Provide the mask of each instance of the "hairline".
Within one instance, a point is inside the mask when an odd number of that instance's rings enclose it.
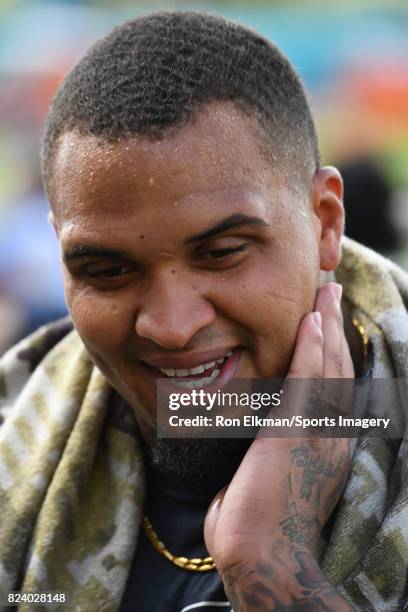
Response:
[[[182,119],[164,127],[152,125],[149,129],[132,132],[125,132],[121,135],[114,137],[98,134],[86,129],[79,125],[72,127],[68,126],[57,135],[52,144],[46,162],[46,167],[41,168],[44,188],[52,208],[51,197],[54,174],[54,164],[64,137],[71,133],[84,138],[94,138],[102,144],[113,144],[122,143],[132,139],[145,139],[150,142],[158,142],[175,138],[182,129],[194,124],[200,114],[213,104],[220,105],[232,104],[241,116],[249,119],[255,140],[261,156],[269,163],[275,162],[274,170],[284,178],[293,182],[301,188],[310,189],[311,182],[320,164],[320,159],[317,163],[311,151],[309,155],[305,156],[305,165],[309,165],[309,170],[304,172],[304,176],[290,174],[291,170],[288,166],[294,159],[281,160],[277,155],[276,146],[267,130],[268,119],[256,107],[245,100],[237,99],[228,99],[222,100],[215,99],[204,102],[199,102],[191,113]]]

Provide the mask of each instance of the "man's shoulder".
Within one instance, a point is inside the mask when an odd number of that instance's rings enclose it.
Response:
[[[372,378],[406,378],[408,374],[408,275],[392,261],[353,241],[345,238],[343,242],[342,262],[336,273],[336,280],[342,284],[344,297],[350,308],[353,319],[357,319],[364,330],[372,358]]]
[[[358,266],[361,261],[363,266],[382,273],[386,272],[392,275],[400,276],[408,282],[408,273],[404,270],[396,263],[391,259],[356,241],[343,235],[342,242],[342,260],[339,269],[348,268],[352,265]]]
[[[35,376],[45,375],[49,378],[59,376],[64,369],[69,366],[70,358],[76,360],[84,353],[84,348],[79,337],[74,328],[71,320],[67,317],[41,327],[6,352],[0,360],[0,416],[4,419],[6,415],[29,382]]]
[[[369,313],[378,314],[379,311],[383,312],[389,309],[403,308],[407,310],[408,300],[408,273],[391,260],[368,248],[348,238],[344,237],[342,241],[342,258],[341,263],[336,273],[336,278],[343,286],[345,296],[358,307]]]
[[[52,322],[42,326],[34,332],[22,340],[5,354],[0,362],[1,364],[4,358],[7,363],[11,356],[19,361],[26,362],[30,372],[33,372],[38,365],[51,349],[65,337],[73,331],[73,323],[68,316]]]

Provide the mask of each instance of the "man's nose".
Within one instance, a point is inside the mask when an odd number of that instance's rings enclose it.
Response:
[[[211,303],[203,297],[203,292],[186,279],[177,278],[176,274],[161,275],[148,289],[147,293],[143,297],[141,306],[136,317],[135,330],[138,336],[152,340],[156,344],[167,349],[180,349],[186,346],[191,339],[200,331],[213,323],[216,316],[215,310]]]

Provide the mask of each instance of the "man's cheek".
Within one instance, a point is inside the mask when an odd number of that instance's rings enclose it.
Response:
[[[264,335],[260,341],[258,358],[259,362],[258,369],[262,378],[277,378],[285,375],[291,362],[296,336],[296,328],[291,328],[281,325],[280,329],[276,330],[272,333]]]
[[[124,313],[120,312],[116,304],[110,300],[101,298],[97,299],[95,295],[90,291],[70,291],[66,293],[68,306],[74,325],[86,346],[91,348],[99,352],[102,350],[109,351],[115,350],[117,346],[123,342],[127,334],[128,326],[125,320]]]
[[[299,325],[306,313],[312,310],[314,302],[315,291],[310,286],[308,291],[298,294],[295,298],[283,299],[283,293],[269,292],[269,309],[263,309],[258,316],[258,321],[253,331],[257,339],[256,350],[258,369],[263,377],[277,377],[285,375],[290,365],[294,350]]]

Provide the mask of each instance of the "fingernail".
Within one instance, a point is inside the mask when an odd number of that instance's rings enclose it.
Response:
[[[209,508],[207,512],[207,517],[209,514],[217,516],[221,508],[222,503],[224,499],[228,486],[223,487],[220,491],[219,491],[210,504]]]
[[[212,503],[209,509],[208,513],[210,513],[210,512],[215,515],[219,515],[218,514],[221,508],[221,504],[222,500],[220,496],[217,496],[215,500]]]
[[[334,282],[331,286],[332,290],[332,294],[335,300],[340,304],[342,296],[342,285],[335,283]]]
[[[319,330],[321,330],[322,324],[321,313],[317,311],[314,312],[310,314],[312,314],[312,318],[314,323]]]

